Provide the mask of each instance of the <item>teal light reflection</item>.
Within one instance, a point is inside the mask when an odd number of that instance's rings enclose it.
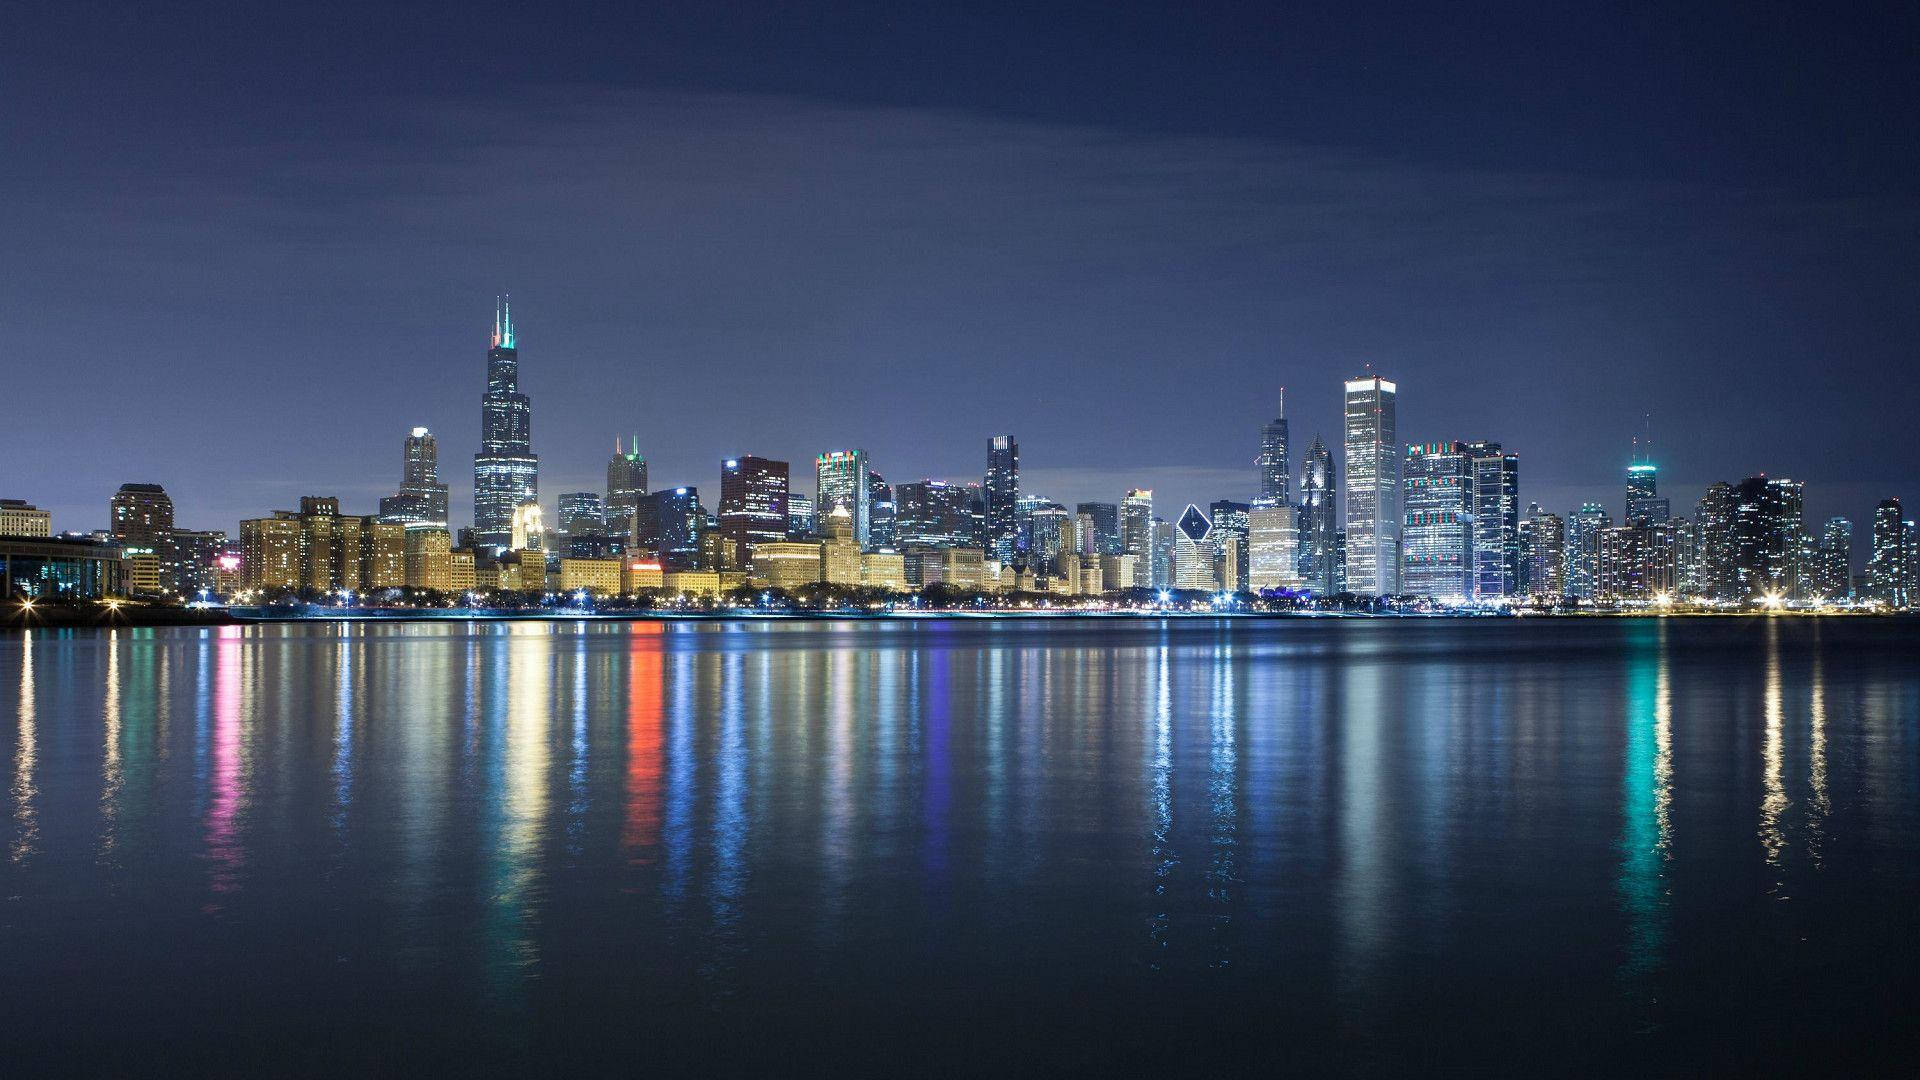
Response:
[[[1657,994],[1650,980],[1663,966],[1670,929],[1670,886],[1667,873],[1671,856],[1670,806],[1672,793],[1670,678],[1666,620],[1635,626],[1627,675],[1620,867],[1616,888],[1627,924],[1627,950],[1622,972],[1629,996],[1642,1005],[1653,1005]]]

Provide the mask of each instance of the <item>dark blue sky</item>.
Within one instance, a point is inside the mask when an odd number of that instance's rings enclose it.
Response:
[[[1297,455],[1317,431],[1338,447],[1340,381],[1370,363],[1400,383],[1403,441],[1492,437],[1522,453],[1522,497],[1559,512],[1588,497],[1620,510],[1619,475],[1646,411],[1677,508],[1709,481],[1763,471],[1807,480],[1810,515],[1865,516],[1883,494],[1915,496],[1920,195],[1920,29],[1911,6],[1844,15],[1774,4],[1558,10],[1563,5],[1004,6],[607,5],[569,13],[534,5],[332,6],[292,16],[247,7],[80,3],[12,14],[0,96],[6,430],[0,493],[54,509],[57,529],[102,527],[111,490],[127,479],[165,483],[189,526],[222,528],[311,494],[339,494],[359,513],[396,484],[405,429],[429,424],[465,518],[492,295],[513,293],[544,493],[600,487],[614,433],[638,432],[656,482],[716,487],[720,457],[747,451],[789,458],[805,491],[813,452],[859,444],[890,479],[978,476],[990,433],[1018,435],[1029,489],[1069,502],[1154,486],[1170,519],[1183,501],[1249,495],[1257,430],[1287,386]]]

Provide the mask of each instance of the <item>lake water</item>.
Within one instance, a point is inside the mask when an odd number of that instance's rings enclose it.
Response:
[[[1920,979],[1920,624],[1898,619],[1055,621],[314,624],[0,635],[0,1073],[486,1074],[577,1072],[746,1074],[1213,1073],[1256,1067],[1305,1073],[1772,1073],[1908,1067],[1900,1037]]]

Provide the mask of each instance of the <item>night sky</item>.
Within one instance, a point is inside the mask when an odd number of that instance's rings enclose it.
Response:
[[[1872,17],[1769,2],[1620,14],[1616,5],[1202,5],[920,10],[921,5],[631,4],[566,15],[528,3],[427,7],[268,5],[39,4],[9,11],[0,81],[0,319],[5,329],[3,495],[53,509],[55,529],[104,528],[108,496],[123,481],[163,482],[187,527],[218,528],[324,493],[365,514],[397,484],[406,429],[433,428],[459,523],[466,522],[493,295],[512,293],[544,497],[601,486],[615,434],[638,433],[655,485],[698,484],[712,507],[721,457],[746,451],[788,459],[809,494],[814,452],[861,445],[888,479],[979,478],[989,434],[1019,437],[1026,489],[1069,503],[1150,485],[1169,520],[1184,502],[1251,495],[1259,428],[1286,386],[1297,460],[1317,431],[1338,451],[1340,382],[1370,364],[1399,383],[1401,441],[1490,437],[1521,453],[1522,498],[1561,513],[1589,497],[1622,514],[1621,473],[1649,411],[1665,490],[1684,514],[1707,482],[1763,472],[1806,480],[1810,520],[1843,512],[1862,534],[1874,500],[1917,498],[1915,341],[1920,340],[1920,28],[1913,5],[1886,4]]]

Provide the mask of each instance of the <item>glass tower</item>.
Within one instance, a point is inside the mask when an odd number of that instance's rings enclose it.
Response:
[[[1330,453],[1317,434],[1303,462],[1298,534],[1299,556],[1299,573],[1305,587],[1316,596],[1332,596],[1338,591],[1335,570],[1336,502],[1334,488],[1334,472]]]
[[[1443,603],[1460,604],[1473,597],[1473,462],[1465,443],[1418,443],[1407,447],[1404,474],[1403,590],[1430,598]]]
[[[1517,454],[1503,451],[1500,443],[1477,441],[1464,444],[1470,463],[1472,490],[1472,566],[1471,595],[1478,600],[1491,600],[1517,594],[1522,574]]]
[[[1401,465],[1402,449],[1397,442],[1397,385],[1376,375],[1345,382],[1346,590],[1362,596],[1392,595],[1399,592]]]
[[[788,491],[789,467],[787,462],[745,455],[723,461],[717,517],[719,531],[734,544],[738,565],[749,565],[752,548],[759,543],[785,541],[788,535],[789,519]]]
[[[984,482],[988,554],[1004,565],[1011,563],[1018,548],[1019,526],[1017,505],[1020,497],[1018,444],[1010,434],[990,438]]]
[[[1252,504],[1257,507],[1285,506],[1290,504],[1289,430],[1285,412],[1285,393],[1282,387],[1275,419],[1263,426],[1258,461],[1260,480],[1259,494]]]
[[[482,400],[482,445],[474,460],[474,545],[504,552],[511,545],[514,511],[519,505],[538,499],[538,460],[530,446],[530,398],[519,389],[517,348],[508,299],[502,297],[497,305],[491,346],[487,354],[487,387]]]

